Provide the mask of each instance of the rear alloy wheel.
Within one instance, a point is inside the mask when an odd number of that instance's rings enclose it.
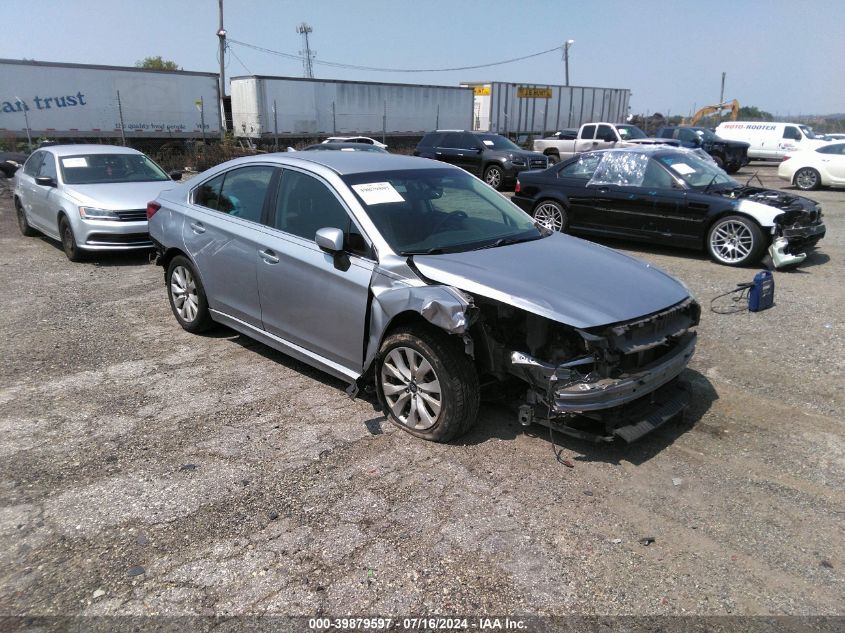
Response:
[[[819,172],[812,168],[806,167],[800,169],[795,173],[794,180],[794,184],[800,189],[806,191],[818,189],[821,181]]]
[[[390,421],[411,434],[424,439],[440,442],[445,442],[466,432],[476,420],[480,397],[478,377],[471,358],[466,354],[460,341],[440,331],[422,326],[397,329],[387,337],[381,347],[376,375],[380,400],[385,406],[385,413]]]
[[[198,333],[209,329],[213,324],[208,309],[208,304],[202,283],[189,260],[181,255],[172,259],[167,269],[166,280],[169,301],[174,315],[182,328],[191,333]]]
[[[30,226],[26,217],[26,215],[22,205],[19,199],[15,197],[15,201],[16,212],[19,229],[22,235],[28,237],[36,236],[37,231]]]
[[[78,246],[70,224],[66,217],[62,216],[59,222],[59,227],[60,237],[63,249],[68,259],[72,262],[80,262],[84,260],[84,252]]]
[[[539,224],[551,230],[555,231],[564,232],[566,227],[567,219],[565,209],[557,202],[546,200],[536,206],[532,215]]]
[[[710,255],[717,263],[733,266],[741,266],[755,261],[759,258],[764,247],[763,233],[758,225],[752,220],[739,216],[727,216],[716,221],[708,232],[707,243],[707,248]]]
[[[502,169],[499,166],[491,165],[484,171],[484,181],[496,190],[500,190],[504,181]]]

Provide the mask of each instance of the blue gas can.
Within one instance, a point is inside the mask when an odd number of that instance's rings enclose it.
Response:
[[[748,308],[750,312],[755,312],[764,310],[771,307],[774,302],[774,280],[771,271],[761,271],[755,275],[748,297]]]

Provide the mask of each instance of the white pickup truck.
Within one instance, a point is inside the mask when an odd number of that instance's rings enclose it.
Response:
[[[593,150],[617,147],[626,147],[645,144],[661,144],[676,145],[680,144],[672,139],[649,138],[639,127],[628,124],[616,124],[601,122],[582,125],[574,139],[566,131],[560,132],[548,138],[535,140],[533,144],[533,151],[545,154],[548,158],[550,165],[581,153]]]

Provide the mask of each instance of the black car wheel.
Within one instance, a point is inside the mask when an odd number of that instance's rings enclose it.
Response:
[[[554,165],[560,162],[560,158],[559,155],[553,154],[547,154],[546,156],[548,160],[548,164],[549,166]]]
[[[36,235],[38,232],[29,225],[25,212],[19,199],[15,197],[15,202],[16,212],[19,229],[22,235],[27,237],[31,237]]]
[[[821,181],[819,172],[812,168],[806,167],[800,169],[795,173],[794,180],[794,184],[800,189],[806,191],[818,189]]]
[[[533,216],[538,223],[551,230],[565,232],[567,221],[567,215],[565,210],[562,205],[554,201],[548,200],[543,200],[534,209]]]
[[[190,333],[199,333],[208,329],[213,326],[203,285],[191,262],[185,256],[176,256],[170,262],[167,269],[166,280],[169,301],[174,315],[181,327]]]
[[[84,251],[79,248],[69,222],[63,215],[59,222],[59,230],[62,247],[68,259],[72,262],[80,262],[84,260]]]
[[[758,260],[761,255],[765,245],[762,230],[754,221],[745,217],[732,215],[718,219],[709,229],[707,237],[707,250],[712,259],[718,263],[733,266],[741,266]]]
[[[712,157],[718,168],[724,169],[725,163],[723,159],[718,155],[712,155]]]
[[[496,165],[489,165],[484,172],[484,181],[496,190],[500,190],[504,181],[502,168]]]
[[[380,349],[376,377],[379,398],[385,408],[385,413],[391,422],[416,437],[444,443],[466,432],[476,420],[480,397],[478,376],[470,356],[465,353],[461,341],[433,328],[420,325],[399,328],[386,337]]]

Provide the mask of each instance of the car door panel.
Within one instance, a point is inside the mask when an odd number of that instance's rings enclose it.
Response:
[[[360,374],[363,364],[363,333],[366,328],[368,289],[373,270],[373,263],[353,255],[334,255],[321,250],[314,242],[278,231],[271,230],[264,234],[256,260],[258,285],[261,302],[262,324],[266,331]]]
[[[185,246],[198,268],[205,286],[210,308],[238,319],[256,327],[261,327],[261,312],[256,274],[256,253],[263,245],[264,226],[261,222],[269,192],[274,190],[279,171],[276,167],[258,165],[229,170],[198,186],[194,191],[194,202],[187,206],[182,232]]]
[[[268,332],[346,368],[356,376],[363,367],[363,349],[370,281],[374,265],[371,260],[346,252],[334,254],[321,250],[313,240],[319,228],[339,228],[349,235],[352,220],[342,200],[326,182],[312,174],[289,168],[282,175],[272,214],[255,258],[263,327]]]

